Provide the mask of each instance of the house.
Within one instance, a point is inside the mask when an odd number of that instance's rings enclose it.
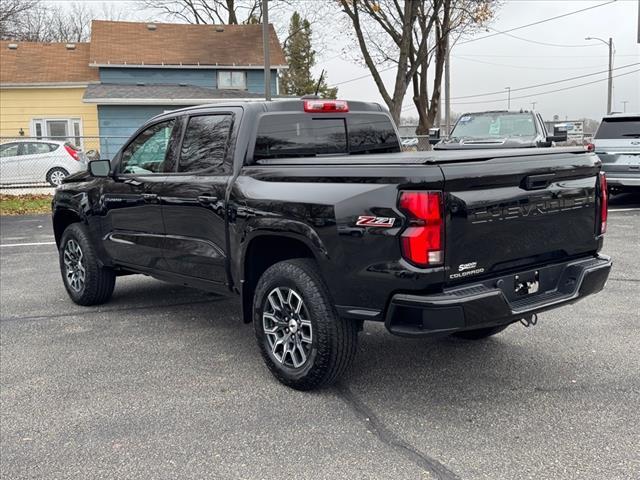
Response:
[[[0,137],[32,136],[37,137],[55,137],[71,141],[83,147],[83,136],[98,136],[98,123],[97,108],[95,104],[86,103],[83,99],[87,86],[99,82],[99,71],[89,66],[89,56],[90,48],[88,43],[77,43],[73,44],[0,41]]]
[[[93,21],[88,66],[96,71],[99,82],[88,86],[82,98],[85,105],[97,107],[102,158],[111,158],[134,131],[147,119],[165,111],[193,105],[233,100],[264,100],[264,77],[262,25],[205,25],[100,21]],[[278,72],[286,67],[286,61],[274,29],[270,24],[271,94],[275,96],[279,94]]]

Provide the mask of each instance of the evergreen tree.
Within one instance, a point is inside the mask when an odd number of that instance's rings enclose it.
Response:
[[[311,70],[315,63],[315,51],[312,47],[311,40],[312,33],[310,23],[305,19],[301,18],[298,12],[294,12],[291,18],[289,29],[289,36],[285,46],[284,51],[289,67],[282,76],[281,87],[284,94],[296,96],[301,96],[315,93],[318,80],[312,77]],[[318,95],[324,98],[336,98],[338,88],[330,88],[327,84],[325,75],[320,83]]]

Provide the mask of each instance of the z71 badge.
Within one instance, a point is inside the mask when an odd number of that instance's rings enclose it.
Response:
[[[359,216],[356,223],[356,226],[369,227],[374,227],[389,228],[393,227],[395,221],[395,217],[387,217],[365,216]]]

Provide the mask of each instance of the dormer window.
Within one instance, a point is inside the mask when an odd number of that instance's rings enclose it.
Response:
[[[218,89],[224,89],[247,90],[246,72],[242,71],[218,71]]]

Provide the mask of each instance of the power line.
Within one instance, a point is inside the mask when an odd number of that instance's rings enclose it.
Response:
[[[608,80],[607,78],[592,81],[548,91],[524,95],[516,97],[511,97],[512,100],[535,97],[552,93],[569,90],[579,87],[593,84]],[[467,102],[456,102],[455,105],[478,104],[500,102],[506,101],[506,98],[500,98],[498,99],[491,99]],[[612,77],[612,78],[616,78],[640,72],[640,68],[629,72],[621,73]],[[404,111],[415,106],[412,104],[408,104],[403,106],[401,110]],[[474,98],[485,94],[473,95],[465,97],[456,97],[459,98]],[[525,88],[532,88],[543,84],[530,87],[524,87],[517,89],[512,89],[512,91],[517,90],[521,90]],[[493,94],[501,93],[505,93],[501,91]]]
[[[542,95],[543,95],[565,91],[580,87],[598,83],[609,80],[605,78],[570,86],[553,90],[543,92],[524,95],[516,97],[511,97],[511,100],[515,100],[520,99],[536,97]],[[456,102],[455,105],[477,104],[484,103],[488,103],[503,102],[507,100],[504,98],[502,99],[498,99],[478,101],[468,102]],[[629,75],[640,72],[640,68],[629,72],[622,73],[614,76],[611,78],[617,78]]]
[[[558,44],[533,40],[521,37],[508,33],[497,30],[487,26],[488,29],[498,33],[499,34],[503,34],[509,37],[523,41],[539,45],[545,46],[567,48],[591,48],[598,45],[590,44],[580,44],[576,45],[568,44]]]
[[[465,44],[493,37],[498,35],[505,34],[521,29],[526,28],[569,16],[572,15],[604,6],[608,5],[612,3],[616,2],[616,0],[610,0],[610,1],[596,5],[573,11],[545,19],[541,20],[517,27],[512,28],[507,30],[498,32],[480,37],[473,38],[459,43],[459,45]]]
[[[469,58],[465,55],[451,55],[451,57],[462,60],[489,65],[513,68],[524,69],[547,70],[584,70],[601,67],[598,65],[583,66],[571,67],[542,67],[538,65],[532,64],[526,65],[522,65],[504,64],[480,60],[473,58]]]
[[[503,58],[590,58],[607,57],[608,59],[608,54],[596,55],[576,55],[572,54],[562,55],[508,55],[482,54],[469,54],[465,53],[461,56],[468,57],[480,57]],[[616,54],[616,56],[621,57],[639,57],[639,54]]]
[[[570,77],[563,79],[521,87],[511,89],[512,92],[525,90],[539,87],[552,85],[556,84],[588,77],[605,73],[608,73],[608,69],[596,72]],[[477,97],[495,95],[505,93],[501,90],[499,91],[489,92],[480,94],[452,97],[452,99],[458,99],[475,98]],[[617,70],[640,65],[640,61],[635,63],[615,67],[613,70]]]
[[[615,2],[618,0],[610,0],[610,1],[600,4],[569,12],[559,15],[509,29],[504,31],[498,32],[480,37],[474,38],[457,43],[461,45],[484,39],[493,37],[497,35],[506,34],[518,30],[569,16],[604,6]],[[335,87],[341,85],[355,81],[371,77],[373,75],[369,73],[364,75],[343,81],[332,84],[331,87]],[[381,73],[397,68],[394,64],[390,67],[379,70],[379,73]]]

